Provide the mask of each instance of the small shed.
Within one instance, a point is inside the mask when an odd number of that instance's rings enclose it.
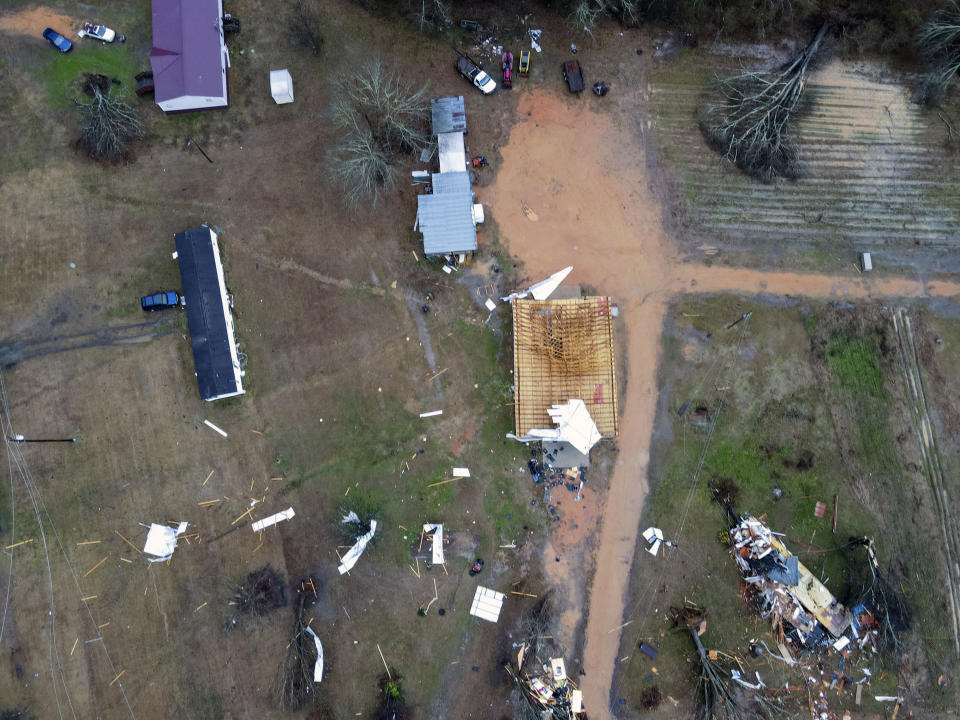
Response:
[[[294,102],[294,97],[292,76],[287,69],[270,70],[270,83],[271,95],[277,104],[284,104]]]
[[[240,365],[231,310],[216,233],[206,225],[175,234],[176,252],[173,257],[178,261],[187,314],[187,322],[194,358],[198,387],[202,399],[210,401],[244,394],[242,379],[244,373]]]
[[[456,132],[462,134],[466,133],[467,129],[465,115],[465,105],[463,96],[431,99],[432,133],[436,136],[443,134]]]

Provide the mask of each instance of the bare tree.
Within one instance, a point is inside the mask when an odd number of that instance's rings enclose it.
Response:
[[[420,5],[417,15],[417,20],[420,32],[422,32],[431,27],[441,28],[450,21],[450,16],[448,6],[441,0],[420,0]]]
[[[930,70],[922,76],[913,99],[927,106],[937,105],[950,84],[960,70],[960,7],[955,0],[951,0],[949,7],[936,11],[921,28],[917,37],[917,46],[923,62]]]
[[[87,103],[76,101],[83,114],[82,134],[76,145],[93,159],[111,162],[117,162],[128,158],[131,143],[144,135],[144,128],[132,106],[102,90],[98,85],[91,85],[92,99]]]
[[[324,43],[319,11],[315,3],[311,0],[298,0],[295,4],[289,20],[288,29],[292,42],[308,50],[315,56],[320,55],[323,49]]]
[[[797,147],[789,135],[789,123],[797,108],[806,85],[806,74],[826,32],[828,25],[823,25],[812,42],[793,60],[778,70],[766,72],[746,71],[734,76],[717,80],[716,88],[721,100],[707,105],[702,113],[700,126],[709,144],[747,174],[769,184],[777,176],[792,178],[798,177]]]
[[[398,171],[397,164],[403,155],[413,155],[428,145],[429,137],[426,130],[427,107],[425,87],[415,88],[401,76],[397,70],[386,67],[380,60],[373,60],[360,70],[340,82],[332,108],[333,122],[344,131],[344,141],[336,148],[332,174],[342,183],[347,204],[353,208],[367,200],[376,206],[383,193],[395,187]]]

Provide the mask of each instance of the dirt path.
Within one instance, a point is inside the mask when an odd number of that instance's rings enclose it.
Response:
[[[72,35],[70,30],[79,23],[69,16],[58,13],[49,8],[35,6],[14,12],[6,12],[0,11],[0,32],[11,34],[26,35],[41,38],[41,34],[46,27],[50,27],[68,36]]]
[[[620,640],[617,627],[625,621],[626,591],[648,484],[647,471],[656,405],[661,328],[667,304],[674,295],[685,292],[729,292],[845,298],[947,296],[960,295],[960,283],[857,275],[851,266],[851,277],[753,271],[682,263],[662,228],[660,207],[652,191],[643,150],[629,131],[616,125],[611,115],[589,112],[595,98],[562,99],[547,93],[527,93],[520,100],[517,117],[524,118],[512,130],[495,183],[483,193],[482,200],[490,206],[510,252],[522,259],[532,279],[538,279],[569,264],[575,268],[568,282],[584,284],[615,297],[621,308],[627,335],[627,359],[619,363],[628,388],[623,402],[619,458],[601,511],[593,516],[600,525],[592,586],[587,590],[589,610],[583,664],[586,674],[581,685],[593,719],[611,718],[610,697]],[[544,571],[562,598],[581,598],[587,569],[554,562],[553,553],[545,553]],[[583,608],[560,607],[558,637],[571,648],[576,620],[582,615]]]

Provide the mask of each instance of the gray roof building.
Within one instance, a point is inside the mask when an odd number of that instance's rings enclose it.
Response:
[[[432,132],[435,136],[440,134],[452,132],[466,133],[465,105],[463,96],[431,99],[432,123]]]
[[[423,234],[424,250],[425,255],[442,255],[456,253],[474,252],[477,248],[477,238],[473,212],[474,199],[468,172],[436,173],[432,175],[433,194],[418,195],[417,228]]]

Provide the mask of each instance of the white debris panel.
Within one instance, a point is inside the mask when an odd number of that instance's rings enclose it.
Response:
[[[461,467],[454,467],[452,470],[453,477],[460,478],[467,478],[471,477],[469,468]]]
[[[356,542],[345,555],[342,556],[338,570],[341,575],[352,569],[374,536],[377,525],[377,520],[371,520],[369,532],[362,536],[357,538]],[[359,519],[354,512],[351,511],[354,521]],[[342,522],[348,522],[349,515]]]
[[[647,550],[651,555],[655,556],[657,555],[664,540],[664,536],[662,530],[659,528],[651,526],[642,534],[644,539],[651,545]]]
[[[324,665],[324,657],[322,644],[319,638],[310,626],[308,625],[305,630],[313,637],[317,653],[317,657],[314,669],[314,682],[319,684],[322,680]]]
[[[423,533],[433,533],[432,538],[432,564],[445,564],[443,548],[443,524],[423,524]]]
[[[554,405],[546,411],[558,426],[552,429],[530,429],[527,435],[532,438],[560,442],[568,442],[584,455],[589,455],[590,449],[601,439],[601,435],[590,413],[582,399],[572,399],[564,404]]]
[[[185,533],[188,526],[188,522],[181,522],[176,529],[166,525],[152,524],[149,527],[145,544],[143,550],[145,554],[154,555],[156,559],[148,558],[148,562],[164,562],[170,558],[177,546],[177,537]]]
[[[470,611],[470,614],[493,623],[498,622],[505,596],[504,594],[482,586],[478,586],[476,590]]]
[[[252,523],[251,527],[254,532],[259,532],[266,528],[274,525],[285,520],[289,520],[295,516],[295,513],[292,507],[284,511],[275,514],[268,517]]]
[[[537,300],[546,300],[559,287],[562,282],[573,270],[573,266],[569,266],[553,274],[546,279],[531,286],[527,289],[523,291],[517,292],[501,298],[505,302],[509,302],[515,299],[521,299],[531,295]]]

